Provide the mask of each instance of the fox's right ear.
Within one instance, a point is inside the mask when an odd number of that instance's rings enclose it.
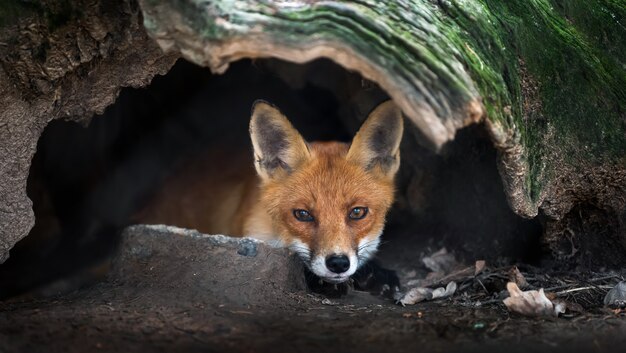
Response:
[[[290,173],[295,169],[310,156],[306,143],[302,137],[289,121],[277,108],[266,102],[258,99],[253,105],[250,123],[250,134],[254,151],[254,164],[258,173],[263,180],[269,179],[285,173]]]

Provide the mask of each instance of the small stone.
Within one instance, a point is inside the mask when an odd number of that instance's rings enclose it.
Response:
[[[480,322],[476,322],[475,324],[474,322],[473,329],[478,330],[484,329],[486,325],[484,324],[486,323]]]
[[[626,308],[626,281],[621,281],[613,288],[607,293],[604,299],[604,303],[606,307],[613,308]]]
[[[250,257],[255,257],[257,254],[257,243],[251,240],[247,239],[244,239],[240,241],[240,243],[237,252],[240,255]]]

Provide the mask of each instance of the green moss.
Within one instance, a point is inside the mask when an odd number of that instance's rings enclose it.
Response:
[[[626,111],[626,78],[625,62],[626,28],[622,25],[626,6],[624,1],[593,1],[563,2],[542,0],[516,1],[484,0],[472,2],[453,2],[443,10],[449,15],[448,31],[455,23],[464,30],[458,34],[450,33],[446,36],[455,42],[464,55],[465,62],[480,90],[490,119],[499,121],[518,130],[527,154],[528,174],[526,178],[526,190],[530,199],[536,201],[544,185],[554,174],[545,160],[548,154],[557,154],[572,166],[587,165],[623,157],[626,152],[626,127],[620,112]],[[531,79],[538,83],[541,116],[523,116],[519,61],[524,61]],[[510,108],[511,120],[503,119],[507,113]]]

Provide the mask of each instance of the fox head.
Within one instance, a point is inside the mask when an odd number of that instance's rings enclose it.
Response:
[[[253,107],[250,125],[250,133],[254,151],[254,165],[261,180],[260,203],[269,215],[273,233],[278,236],[282,243],[297,252],[311,271],[327,282],[338,283],[345,281],[363,264],[375,254],[384,225],[386,214],[394,200],[394,177],[400,165],[399,147],[403,131],[403,122],[400,110],[390,101],[383,103],[372,111],[350,144],[335,142],[317,142],[307,143],[284,115],[275,107],[263,101],[256,101]]]

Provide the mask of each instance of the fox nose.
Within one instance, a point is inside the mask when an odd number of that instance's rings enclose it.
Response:
[[[350,259],[345,255],[331,255],[326,258],[326,266],[331,272],[339,274],[345,272],[349,269],[350,265]]]

